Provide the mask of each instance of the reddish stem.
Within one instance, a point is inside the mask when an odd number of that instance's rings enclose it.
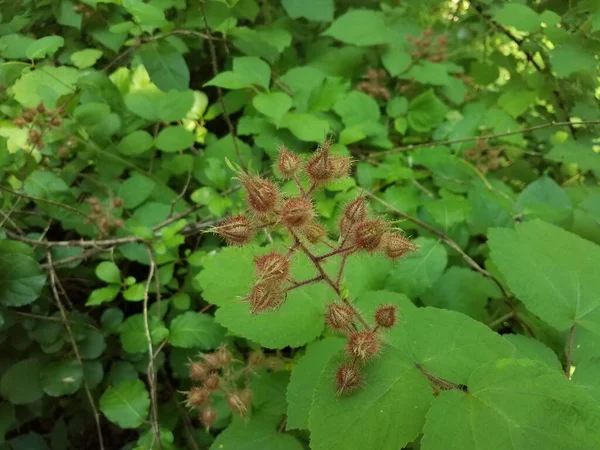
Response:
[[[286,289],[287,293],[288,292],[299,287],[317,282],[323,279],[324,278],[320,275],[300,282],[296,282]]]
[[[339,248],[334,250],[326,254],[317,257],[315,258],[319,261],[341,253],[352,251],[355,247],[356,246],[349,246],[351,247]]]

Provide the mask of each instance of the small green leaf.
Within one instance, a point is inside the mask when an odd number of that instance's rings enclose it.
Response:
[[[345,43],[360,46],[369,46],[383,44],[387,42],[388,38],[388,33],[386,25],[384,21],[384,13],[371,10],[352,9],[341,16],[337,18],[327,30],[323,34]]]
[[[282,5],[289,16],[294,19],[303,18],[313,21],[328,22],[332,21],[334,16],[334,0],[282,0]]]
[[[272,93],[259,94],[253,98],[253,106],[260,112],[264,114],[264,115],[273,119],[276,125],[279,124],[282,118],[292,107],[292,99],[287,94],[280,92],[274,92]]]
[[[17,307],[29,304],[36,300],[40,295],[46,281],[46,276],[42,271],[40,265],[32,258],[21,253],[0,253],[0,303],[6,306],[13,306]]]
[[[143,382],[138,379],[133,380],[126,380],[121,382],[115,386],[109,387],[103,394],[100,399],[99,404],[100,409],[107,419],[116,424],[122,428],[136,428],[143,424],[148,414],[150,405],[149,395]]]
[[[122,325],[120,339],[124,350],[129,353],[134,353],[148,351],[148,346],[145,327],[144,318],[143,314],[136,314],[129,317]],[[148,318],[151,340],[154,345],[159,343],[163,340],[168,337],[169,333],[163,322],[153,315]]]
[[[195,141],[195,135],[181,126],[173,126],[162,129],[156,139],[156,147],[161,150],[167,152],[175,152],[187,149],[194,145]]]
[[[162,96],[158,105],[158,113],[160,121],[165,122],[174,122],[183,119],[191,111],[195,104],[196,97],[194,91],[188,90],[181,91],[171,90]]]
[[[411,128],[418,132],[427,132],[438,126],[443,120],[449,108],[437,97],[432,89],[431,89],[414,98],[410,101],[408,116],[408,121]]]
[[[394,77],[404,72],[410,65],[412,61],[410,54],[403,50],[395,48],[389,48],[386,52],[382,54],[381,59],[384,66],[387,71]]]
[[[40,380],[40,373],[43,367],[42,362],[35,358],[28,358],[20,361],[6,369],[0,380],[0,394],[13,404],[18,405],[33,403],[42,398],[44,394]]]
[[[121,284],[121,274],[119,269],[117,265],[111,261],[102,261],[96,268],[96,276],[100,279],[108,283],[115,284]]]
[[[156,183],[147,176],[142,175],[138,173],[134,173],[131,177],[121,184],[119,191],[119,196],[123,201],[123,207],[129,209],[133,209],[137,207],[150,197],[156,187]]]
[[[190,76],[189,70],[185,60],[179,51],[166,41],[163,40],[159,42],[153,42],[142,45],[139,53],[142,61],[149,74],[151,79],[162,91],[166,92],[170,90],[184,90],[189,88]]]
[[[189,311],[174,318],[170,325],[169,343],[175,347],[192,348],[199,348],[205,350],[215,349],[223,340],[225,333],[225,329],[215,323],[212,316],[195,312]]]
[[[281,127],[289,129],[299,140],[310,142],[322,142],[328,135],[330,128],[329,122],[312,114],[296,113],[289,112],[282,118]]]
[[[535,31],[541,27],[541,17],[533,10],[525,5],[514,3],[506,3],[499,8],[493,15],[493,19],[500,24],[506,26],[513,27],[520,31],[531,32]]]
[[[123,6],[134,18],[140,25],[148,26],[154,28],[161,27],[167,22],[163,11],[154,5],[145,3],[141,0],[123,0]]]
[[[90,295],[85,305],[88,306],[96,306],[105,303],[110,302],[116,298],[120,291],[121,286],[117,285],[110,285],[105,287],[93,290]]]
[[[64,45],[64,38],[57,36],[46,36],[33,42],[27,47],[26,54],[27,58],[32,59],[42,59],[48,56],[52,55],[60,48]]]
[[[47,365],[43,368],[40,374],[41,382],[44,392],[51,397],[59,397],[73,394],[78,391],[82,384],[83,376],[83,369],[75,359],[65,359],[60,361],[54,362]]]
[[[131,301],[140,301],[144,299],[145,295],[145,284],[141,283],[137,283],[129,287],[123,292],[123,296],[126,300]]]
[[[71,56],[71,61],[73,61],[73,64],[80,69],[83,69],[91,67],[102,57],[102,51],[97,49],[87,49],[75,52]]]
[[[117,148],[119,152],[125,155],[132,156],[141,154],[151,149],[154,143],[154,139],[148,132],[141,130],[137,130],[124,137],[118,145]]]

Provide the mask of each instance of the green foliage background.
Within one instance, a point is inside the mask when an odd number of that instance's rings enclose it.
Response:
[[[600,156],[596,140],[599,121],[597,54],[600,50],[600,5],[597,1],[409,0],[16,0],[0,6],[0,449],[251,449],[380,450],[600,449]],[[333,292],[321,285],[293,291],[283,309],[254,317],[242,298],[253,282],[252,258],[282,244],[280,236],[261,235],[250,248],[223,248],[220,240],[205,231],[224,217],[244,210],[243,194],[226,159],[271,177],[279,145],[308,156],[328,135],[334,137],[333,153],[355,158],[353,176],[325,186],[314,205],[333,237],[343,203],[361,194],[371,197],[373,210],[396,219],[420,247],[418,251],[395,264],[378,257],[363,257],[348,264],[344,285],[357,307],[369,315],[380,302],[398,306],[402,322],[388,334],[382,355],[366,369],[368,382],[355,396],[337,397],[332,379],[344,342],[324,329],[323,314]],[[189,383],[187,360],[226,343],[240,361],[259,347],[281,364],[253,376],[254,409],[248,420],[232,417],[222,399],[216,424],[207,432],[181,403]],[[302,259],[292,269],[300,278],[315,275]],[[432,388],[431,379],[442,380],[450,389]]]

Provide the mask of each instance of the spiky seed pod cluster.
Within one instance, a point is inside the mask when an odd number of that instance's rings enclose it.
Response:
[[[277,186],[269,180],[254,175],[242,173],[240,176],[240,181],[246,192],[248,205],[252,212],[258,216],[264,216],[274,212],[278,204],[280,195]]]
[[[393,305],[380,305],[377,309],[375,313],[375,320],[376,324],[380,327],[387,328],[391,328],[396,324],[398,317],[397,308]]]
[[[407,35],[407,41],[412,47],[411,55],[415,60],[426,59],[432,62],[440,62],[447,59],[447,49],[448,39],[445,34],[434,36],[434,31],[430,28],[426,28],[420,36],[415,37],[411,35]]]
[[[253,239],[255,232],[254,228],[247,216],[238,215],[238,216],[231,217],[222,222],[219,226],[213,228],[212,231],[218,234],[227,241],[230,245],[241,245],[249,243]]]
[[[347,352],[350,357],[356,361],[363,363],[375,357],[379,353],[381,345],[379,333],[372,331],[358,331],[351,334],[348,339],[347,348]]]
[[[61,108],[54,111],[48,110],[41,102],[36,108],[26,109],[21,116],[14,119],[13,124],[19,128],[28,127],[28,142],[38,148],[42,150],[45,146],[43,137],[47,130],[61,126],[63,122],[62,117],[65,111]]]
[[[114,198],[111,203],[107,206],[101,204],[99,199],[95,197],[88,197],[87,202],[90,207],[91,213],[88,217],[88,221],[94,224],[97,228],[100,235],[108,235],[119,229],[124,227],[124,221],[120,218],[113,216],[114,210],[122,207],[122,200],[119,198]]]
[[[297,229],[305,227],[311,223],[315,215],[312,204],[308,199],[301,197],[294,197],[287,200],[283,205],[280,212],[280,218],[282,223],[287,227],[291,229]]]
[[[338,178],[342,178],[348,176],[351,168],[351,158],[347,157],[337,157],[332,155],[330,149],[330,142],[326,142],[320,147],[315,155],[309,161],[306,168],[307,175],[316,186],[320,186]]]
[[[249,385],[249,377],[252,373],[252,369],[264,363],[264,357],[259,361],[258,355],[263,353],[255,352],[249,356],[245,367],[240,370],[233,358],[232,354],[225,346],[221,346],[213,352],[202,354],[197,361],[190,361],[189,370],[190,379],[195,383],[186,394],[185,405],[190,408],[200,410],[199,419],[203,426],[208,429],[212,426],[217,418],[217,413],[213,406],[213,395],[217,392],[223,392],[230,410],[244,417],[250,412],[252,400],[252,392],[247,388],[239,389],[240,382]]]
[[[353,393],[360,389],[364,383],[363,376],[359,368],[353,363],[343,363],[337,370],[335,375],[336,393],[339,395],[345,395]]]
[[[342,302],[333,302],[327,305],[327,310],[325,316],[325,321],[328,327],[334,331],[344,334],[350,334],[354,329],[354,324],[355,314],[351,308]]]
[[[363,79],[356,87],[357,90],[365,93],[374,98],[380,97],[384,100],[389,101],[391,97],[390,91],[387,87],[388,75],[386,71],[382,69],[378,70],[373,68],[369,68],[366,75],[362,77]]]

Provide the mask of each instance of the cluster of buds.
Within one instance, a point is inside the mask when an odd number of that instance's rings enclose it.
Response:
[[[247,196],[248,212],[228,219],[212,230],[233,245],[243,245],[252,241],[257,229],[273,229],[289,236],[293,244],[285,252],[271,251],[255,258],[256,282],[244,300],[249,303],[250,311],[254,314],[265,313],[281,307],[286,302],[288,291],[317,283],[327,283],[340,299],[328,305],[325,321],[329,328],[348,336],[347,350],[349,361],[339,369],[336,377],[337,391],[341,394],[355,391],[362,383],[361,367],[378,353],[382,343],[381,331],[395,325],[397,312],[393,306],[381,305],[375,313],[374,324],[370,325],[357,308],[342,295],[341,283],[346,260],[353,255],[378,252],[393,260],[397,260],[415,250],[416,246],[400,232],[393,229],[387,221],[370,213],[366,199],[361,195],[344,206],[338,224],[339,236],[336,244],[332,244],[324,227],[319,224],[312,202],[312,197],[316,190],[332,180],[348,175],[351,163],[349,158],[335,156],[330,152],[330,143],[325,143],[306,161],[284,147],[280,149],[277,165],[282,178],[296,182],[299,195],[286,197],[272,181],[240,171],[239,178]],[[291,271],[293,258],[298,253],[303,253],[314,266],[318,275],[307,280],[294,280]],[[331,258],[339,258],[337,276],[328,273],[323,266]],[[326,244],[328,248],[326,253],[318,254],[322,250]]]
[[[99,231],[100,235],[108,235],[120,228],[124,228],[124,223],[122,219],[113,217],[113,210],[122,207],[122,199],[118,198],[114,198],[108,207],[104,208],[97,197],[91,197],[86,200],[91,210],[88,220],[96,225]]]
[[[374,98],[381,97],[383,100],[390,101],[391,95],[386,85],[388,77],[386,71],[381,69],[377,70],[369,67],[366,76],[363,76],[363,80],[356,87],[357,90],[365,93]]]
[[[189,367],[190,378],[194,384],[186,394],[186,406],[199,411],[199,420],[207,430],[213,425],[217,418],[217,411],[213,406],[215,393],[219,392],[225,395],[228,408],[234,413],[246,418],[251,410],[252,398],[252,392],[248,387],[253,370],[260,366],[265,364],[266,359],[260,351],[251,353],[245,366],[239,368],[228,349],[222,345],[214,352],[200,355],[200,360],[190,362]],[[240,390],[239,385],[245,385]]]
[[[47,110],[41,102],[37,107],[25,110],[21,116],[13,120],[13,124],[19,128],[28,127],[28,142],[41,150],[46,146],[43,140],[43,130],[47,128],[55,128],[62,125],[62,109],[51,111]]]
[[[489,145],[487,141],[488,140],[480,139],[473,146],[464,152],[464,157],[474,162],[478,170],[484,174],[491,170],[497,170],[500,166],[501,161],[500,157],[502,150],[498,147]]]
[[[397,308],[393,305],[380,305],[376,310],[374,316],[374,324],[370,325],[362,318],[354,307],[345,301],[336,301],[328,305],[326,315],[326,324],[333,331],[347,336],[347,343],[345,349],[347,360],[338,367],[335,377],[337,395],[351,394],[361,388],[364,382],[362,368],[379,354],[382,344],[382,331],[391,328],[396,324],[398,317]]]
[[[447,49],[448,39],[446,35],[442,34],[435,36],[433,30],[430,28],[426,28],[420,36],[415,37],[411,35],[407,35],[406,39],[412,47],[411,55],[414,60],[428,60],[432,62],[439,62],[447,60]]]
[[[88,5],[84,3],[76,3],[72,8],[73,12],[77,13],[81,13],[86,18],[90,18],[94,13],[94,9]]]

